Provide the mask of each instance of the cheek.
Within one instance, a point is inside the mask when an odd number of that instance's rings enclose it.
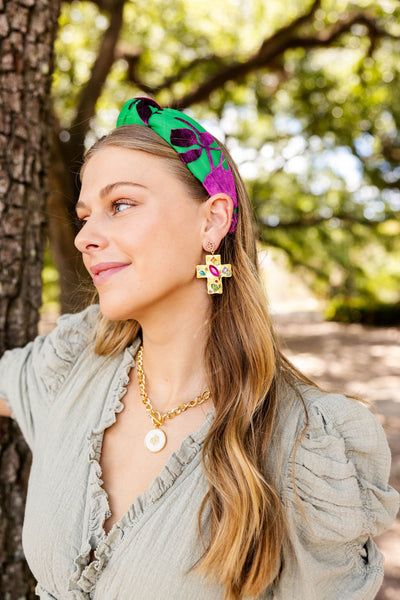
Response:
[[[197,221],[193,212],[186,210],[177,210],[176,217],[163,207],[151,212],[142,217],[139,222],[133,223],[131,228],[125,228],[115,232],[114,240],[120,250],[130,257],[135,267],[136,273],[140,272],[141,278],[146,276],[151,279],[158,277],[162,278],[187,276],[195,272],[195,267],[201,255],[202,247]]]
[[[144,286],[156,289],[170,289],[187,283],[195,277],[195,267],[196,265],[191,248],[184,245],[181,239],[172,239],[170,236],[158,234],[151,242],[147,248],[143,247],[141,252],[134,259],[135,271]]]

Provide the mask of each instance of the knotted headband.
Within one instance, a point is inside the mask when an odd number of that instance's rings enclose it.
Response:
[[[229,165],[214,137],[192,118],[176,110],[160,107],[154,100],[147,98],[135,98],[127,101],[124,105],[118,117],[116,126],[137,124],[149,127],[162,138],[175,150],[191,172],[200,182],[211,196],[220,192],[228,194],[232,199],[234,207],[230,230],[231,234],[236,230],[238,206],[234,179]]]

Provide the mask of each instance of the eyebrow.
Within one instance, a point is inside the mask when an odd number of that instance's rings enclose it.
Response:
[[[146,189],[146,186],[136,183],[129,181],[118,181],[120,182],[115,182],[107,185],[100,190],[99,194],[102,199],[106,197],[116,188],[122,186],[140,187],[141,188]],[[75,209],[81,208],[87,208],[87,205],[83,201],[79,200],[78,201],[75,206]]]

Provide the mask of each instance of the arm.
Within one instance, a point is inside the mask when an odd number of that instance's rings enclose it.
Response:
[[[11,412],[7,406],[4,400],[0,398],[0,417],[11,417]]]
[[[382,556],[371,538],[389,527],[395,517],[399,504],[399,494],[388,485],[390,453],[383,430],[372,414],[358,402],[342,396],[327,394],[315,391],[315,400],[306,393],[309,418],[309,426],[294,454],[294,479],[291,458],[287,465],[285,500],[290,542],[285,564],[275,596],[277,600],[292,598],[302,600],[371,600],[375,597],[383,579]]]
[[[0,358],[0,416],[11,417],[16,420],[28,444],[32,446],[36,429],[42,418],[46,417],[49,407],[54,401],[60,387],[72,369],[78,357],[88,346],[88,342],[99,308],[95,306],[76,314],[63,316],[59,318],[56,328],[47,335],[40,335],[24,347],[7,350]]]

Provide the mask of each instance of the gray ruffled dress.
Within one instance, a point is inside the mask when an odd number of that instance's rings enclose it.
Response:
[[[90,344],[98,313],[98,306],[93,306],[78,314],[61,316],[53,333],[38,337],[26,347],[6,352],[0,362],[0,396],[7,402],[33,453],[23,535],[24,550],[30,567],[37,580],[36,594],[43,600],[220,600],[224,596],[220,586],[188,571],[202,553],[197,527],[197,513],[208,486],[201,464],[202,445],[213,417],[210,412],[200,430],[185,438],[178,451],[172,454],[145,493],[134,499],[129,509],[107,535],[102,526],[109,513],[107,495],[102,487],[100,459],[104,430],[114,423],[118,412],[123,410],[123,398],[139,344],[138,339],[121,354],[112,358],[94,355]],[[390,525],[398,509],[398,494],[388,484],[390,454],[382,428],[371,413],[360,403],[339,395],[325,394],[312,388],[302,388],[308,408],[310,424],[296,451],[295,442],[304,424],[304,411],[295,393],[286,390],[275,438],[281,450],[270,457],[288,519],[290,542],[285,551],[281,575],[274,589],[266,591],[259,599],[292,600],[369,600],[374,598],[382,581],[382,557],[371,538]]]

